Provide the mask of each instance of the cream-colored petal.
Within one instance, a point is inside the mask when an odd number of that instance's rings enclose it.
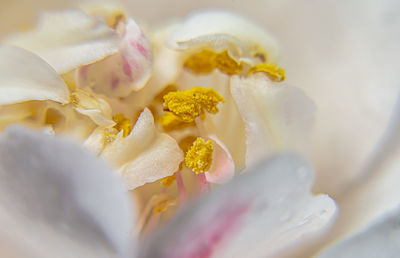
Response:
[[[264,55],[264,59],[268,60],[268,62],[273,62],[277,59],[278,53],[278,48],[274,38],[268,34],[267,30],[257,25],[238,15],[224,11],[205,11],[195,13],[188,17],[170,36],[168,43],[171,47],[181,50],[192,48],[205,47],[212,47],[218,49],[223,49],[228,48],[233,55],[239,57],[257,58],[260,55]]]
[[[31,100],[51,100],[62,103],[68,102],[68,92],[67,87],[63,81],[51,67],[47,63],[37,56],[23,49],[9,46],[1,45],[0,48],[0,104],[6,104]]]
[[[164,177],[169,176],[177,171],[183,159],[183,154],[176,141],[171,137],[166,134],[157,131],[154,124],[154,119],[150,111],[146,108],[139,117],[131,133],[126,137],[122,137],[122,133],[119,133],[114,141],[106,146],[100,156],[109,162],[119,169],[119,172],[128,189],[133,189],[143,184],[155,181]]]
[[[112,110],[108,102],[98,96],[93,94],[87,89],[86,91],[79,89],[71,94],[71,102],[76,106],[75,110],[80,113],[84,115],[89,117],[93,122],[100,126],[105,127],[109,127],[115,125],[115,123],[112,119]]]
[[[152,68],[152,53],[150,44],[148,40],[134,20],[129,19],[126,24],[122,29],[122,40],[117,53],[99,62],[78,69],[76,73],[77,83],[82,87],[87,86],[91,87],[94,91],[110,97],[124,97],[128,95],[133,91],[140,90],[146,83],[150,76]]]
[[[124,190],[120,181],[102,161],[89,154],[78,145],[70,141],[43,133],[34,132],[22,127],[12,126],[0,135],[0,193],[0,235],[5,236],[18,247],[29,252],[29,257],[124,257],[135,242],[135,236],[132,232],[134,217],[129,196]]]
[[[252,173],[246,173],[226,184],[221,186],[203,198],[188,206],[175,216],[170,223],[148,238],[141,246],[139,256],[144,258],[151,257],[167,258],[178,257],[253,257],[281,257],[279,252],[287,250],[294,250],[299,247],[305,242],[316,238],[327,231],[335,218],[337,209],[334,201],[326,195],[315,196],[310,193],[313,179],[313,171],[304,161],[293,155],[282,155],[271,159],[252,169]]]
[[[180,75],[177,81],[177,85],[179,90],[190,88],[197,85],[204,87],[211,87],[217,91],[226,101],[218,105],[219,111],[217,114],[207,114],[203,124],[207,133],[216,135],[224,144],[229,151],[235,163],[236,170],[239,171],[245,168],[246,142],[245,125],[230,90],[230,77],[217,70],[208,75],[199,76],[187,71],[183,71]]]
[[[272,82],[266,75],[259,73],[246,78],[232,77],[231,82],[231,91],[246,126],[247,144],[247,149],[246,158],[247,164],[253,164],[268,155],[277,151],[288,150],[306,154],[313,125],[315,111],[315,107],[313,103],[300,89],[277,83]]]
[[[73,9],[68,10],[43,13],[38,22],[35,30],[13,35],[5,39],[6,43],[20,47],[31,51],[37,54],[50,64],[59,74],[67,72],[82,65],[91,63],[117,52],[120,41],[119,35],[106,25],[106,23],[95,17],[91,17],[81,11]]]

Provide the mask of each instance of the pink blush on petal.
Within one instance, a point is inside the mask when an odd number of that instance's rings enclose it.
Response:
[[[118,77],[114,76],[112,76],[111,83],[111,88],[112,90],[116,90],[118,88],[120,81]]]
[[[132,47],[133,47],[140,52],[140,54],[146,58],[148,57],[148,55],[147,51],[143,45],[141,43],[132,41],[131,43]]]
[[[132,79],[132,68],[125,56],[122,56],[123,71],[125,75],[129,77],[129,79],[133,80]]]
[[[186,244],[182,242],[182,246],[177,248],[164,257],[173,258],[210,258],[219,244],[228,236],[232,234],[249,210],[251,206],[251,202],[241,202],[239,203],[231,203],[224,206],[216,213],[214,218],[205,225],[201,225],[190,234],[192,237],[190,238]]]

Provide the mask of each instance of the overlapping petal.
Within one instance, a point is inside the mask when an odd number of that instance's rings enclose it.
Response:
[[[81,67],[76,74],[77,82],[80,87],[90,86],[94,91],[110,97],[124,97],[128,95],[133,91],[137,91],[144,87],[150,76],[152,69],[152,53],[150,43],[142,31],[133,19],[129,19],[125,25],[121,23],[119,28],[122,30],[122,40],[119,46],[118,53],[106,58],[106,59],[91,65]]]
[[[313,103],[300,89],[272,82],[263,74],[256,74],[247,78],[232,77],[231,82],[231,92],[246,126],[247,148],[246,158],[247,164],[253,164],[263,158],[279,150],[287,150],[296,151],[303,154],[306,154],[307,143],[311,134],[315,112],[315,107]]]
[[[33,132],[22,127],[12,126],[2,133],[0,137],[0,160],[1,194],[0,198],[1,206],[0,212],[1,234],[18,247],[29,252],[29,256],[36,257],[114,257],[127,255],[135,240],[132,230],[133,213],[130,201],[120,182],[103,162],[84,151],[77,144],[43,133]]]
[[[183,159],[183,153],[174,139],[166,134],[157,131],[154,124],[154,118],[150,111],[146,108],[139,117],[131,133],[126,138],[122,137],[122,133],[118,134],[116,139],[105,147],[100,156],[118,168],[120,175],[123,179],[128,189],[133,189],[146,183],[152,182],[165,177],[170,176],[178,170],[179,166]]]
[[[233,56],[240,57],[255,58],[261,58],[262,61],[274,62],[277,58],[278,54],[278,48],[275,39],[267,33],[265,29],[260,27],[240,16],[229,12],[215,10],[213,11],[205,11],[192,14],[177,27],[168,40],[168,44],[175,49],[186,50],[190,48],[195,49],[201,47],[209,47],[222,50],[227,48]]]
[[[360,231],[355,233],[349,237],[330,247],[317,256],[319,258],[334,258],[338,257],[342,258],[365,257],[371,258],[390,257],[397,257],[400,252],[400,230],[399,223],[400,211],[398,207],[396,210],[390,212]]]
[[[114,53],[118,50],[120,39],[117,33],[107,26],[108,25],[99,18],[89,16],[83,12],[75,9],[63,11],[59,11],[43,13],[38,22],[36,28],[32,31],[24,32],[10,36],[4,40],[6,43],[26,49],[33,52],[38,55],[51,65],[59,74],[65,73],[74,69],[82,65],[88,64],[96,61]]]
[[[23,49],[10,46],[0,45],[0,104],[8,104],[17,102],[21,102],[29,100],[51,100],[62,103],[68,102],[68,90],[64,82],[50,66],[43,60],[39,57]]]
[[[140,257],[180,258],[185,257],[269,257],[275,255],[284,248],[294,248],[293,244],[298,244],[326,231],[334,220],[336,209],[335,202],[326,195],[313,196],[310,192],[313,179],[313,171],[298,157],[291,155],[284,155],[273,158],[253,169],[253,173],[246,173],[227,184],[217,189],[207,196],[176,215],[167,225],[141,245]]]

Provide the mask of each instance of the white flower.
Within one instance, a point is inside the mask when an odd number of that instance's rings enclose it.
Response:
[[[298,157],[288,154],[274,157],[275,152],[294,151],[308,158],[320,156],[310,152],[310,138],[315,118],[315,104],[299,89],[285,85],[285,71],[277,66],[278,50],[276,41],[263,29],[236,15],[220,11],[198,12],[188,18],[157,29],[142,30],[123,10],[114,6],[86,5],[82,11],[73,10],[44,14],[34,31],[8,36],[4,42],[24,49],[7,46],[0,46],[0,58],[1,128],[17,123],[36,128],[43,128],[57,137],[38,135],[17,127],[11,127],[3,133],[0,148],[4,154],[0,167],[4,180],[6,196],[16,196],[14,203],[6,199],[4,223],[17,230],[7,238],[36,255],[54,257],[55,248],[67,248],[63,255],[165,257],[258,257],[303,254],[308,247],[318,248],[316,241],[327,233],[335,219],[337,210],[334,201],[325,195],[315,196],[309,193],[314,179],[312,169]],[[341,209],[337,226],[326,236],[328,240],[336,239],[366,224],[398,203],[394,198],[388,199],[384,190],[397,176],[391,170],[397,163],[391,159],[398,145],[392,144],[397,135],[390,130],[376,155],[366,166],[365,172],[348,187],[349,191],[340,192],[336,184],[347,181],[340,176],[332,185]],[[56,139],[60,133],[78,140],[85,148],[106,161],[122,180],[124,186],[109,186],[122,194],[109,198],[120,203],[120,207],[87,199],[91,204],[79,202],[73,191],[76,187],[88,187],[88,194],[104,187],[104,196],[112,196],[105,181],[98,189],[90,186],[96,179],[91,168],[82,183],[77,181],[76,174],[66,175],[62,165],[64,156],[75,157],[69,166],[83,176],[82,164],[98,161],[66,141]],[[29,197],[44,205],[41,214],[30,208],[27,213],[31,220],[19,216],[19,205],[30,207],[31,201],[14,185],[27,183],[21,179],[31,177],[38,194]],[[66,182],[67,192],[54,190],[60,198],[51,203],[36,200],[48,193],[43,184],[48,179],[55,184]],[[135,189],[139,218],[134,221],[122,188]],[[109,226],[116,220],[107,215],[111,209],[127,214],[114,232]],[[326,252],[328,256],[352,247],[358,241],[357,237]],[[374,209],[367,210],[362,207],[368,194],[381,202],[372,201]],[[212,191],[193,204],[186,205],[188,197]],[[44,145],[26,160],[27,152],[39,140]],[[316,190],[323,191],[323,172],[318,170]],[[37,177],[30,175],[13,179],[12,175],[26,175],[25,165],[31,167]],[[321,136],[322,120],[317,116],[317,136]],[[45,229],[30,225],[36,220],[43,221]],[[176,180],[178,193],[172,193],[170,185]],[[269,157],[268,161],[252,169],[253,165]],[[41,248],[33,247],[50,241],[51,245]],[[70,212],[53,212],[71,206]],[[170,220],[160,231],[156,226]],[[249,173],[233,176],[245,168]],[[80,214],[82,210],[89,209],[89,216]],[[326,108],[317,97],[318,107]],[[129,235],[122,233],[121,229],[132,231]],[[112,177],[109,170],[103,178]],[[23,241],[17,241],[21,235],[26,236]],[[55,220],[46,219],[54,213]],[[181,210],[175,215],[178,203]],[[315,98],[318,91],[310,91]],[[153,183],[160,180],[163,186]],[[399,128],[394,121],[394,131]]]

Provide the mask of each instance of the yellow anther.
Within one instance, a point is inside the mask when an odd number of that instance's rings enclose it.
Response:
[[[74,92],[70,94],[69,99],[71,103],[77,107],[87,109],[98,109],[99,107],[99,105],[95,98],[88,93],[82,90],[79,90],[79,89]]]
[[[197,138],[189,150],[186,154],[185,159],[185,165],[190,168],[197,174],[206,172],[210,169],[212,162],[212,158],[214,147],[213,148],[213,143],[210,139],[206,142],[201,138]]]
[[[59,111],[53,108],[48,108],[45,114],[45,119],[44,123],[47,125],[52,125],[50,126],[54,127],[60,124],[65,121],[65,118],[63,114]]]
[[[208,49],[204,49],[194,54],[187,59],[184,64],[185,67],[190,69],[196,73],[208,73],[212,72],[216,67],[221,71],[229,75],[238,74],[242,70],[242,66],[239,62],[229,55],[228,50],[223,51],[218,53],[212,50]]]
[[[169,187],[172,183],[174,183],[176,179],[175,174],[171,175],[173,176],[168,176],[161,179],[160,181],[161,185],[165,187]]]
[[[118,133],[118,130],[115,128],[106,128],[104,131],[103,135],[104,137],[104,142],[106,143],[110,143],[114,141]]]
[[[270,63],[269,64],[265,63],[261,63],[261,64],[256,65],[249,69],[249,75],[250,75],[256,72],[265,72],[270,79],[274,81],[279,82],[285,80],[285,70],[282,68],[277,66],[277,65]]]
[[[110,13],[104,18],[106,18],[106,22],[108,26],[115,29],[119,23],[119,22],[123,21],[122,22],[126,21],[126,17],[124,12],[122,10],[118,10],[118,9]]]
[[[189,123],[184,121],[179,117],[173,113],[171,112],[166,112],[158,118],[158,122],[163,126],[163,128],[166,132],[170,132],[170,131],[182,129],[191,126],[195,126],[195,123],[193,122],[189,122]]]
[[[211,88],[205,88],[197,86],[194,88],[182,91],[171,92],[164,96],[164,106],[166,110],[172,112],[177,116],[183,121],[188,123],[193,122],[195,118],[201,115],[205,110],[210,113],[215,114],[219,111],[217,107],[217,103],[225,101],[223,97],[219,95],[220,94]]]
[[[216,59],[216,65],[218,69],[227,74],[230,75],[238,74],[243,68],[241,64],[229,55],[228,51],[226,49],[219,54],[218,55]]]
[[[176,201],[170,197],[166,199],[161,201],[154,205],[153,212],[154,214],[158,214],[158,213],[166,211],[169,207],[176,205]]]
[[[209,73],[213,71],[216,67],[216,59],[218,55],[217,53],[213,51],[208,49],[204,49],[199,52],[194,54],[187,59],[184,64],[184,66],[190,69],[196,73]]]
[[[113,127],[119,131],[123,130],[123,137],[125,137],[129,135],[132,129],[132,125],[130,120],[128,118],[127,119],[123,113],[119,113],[115,115],[114,114],[113,119],[116,124],[116,125]]]

